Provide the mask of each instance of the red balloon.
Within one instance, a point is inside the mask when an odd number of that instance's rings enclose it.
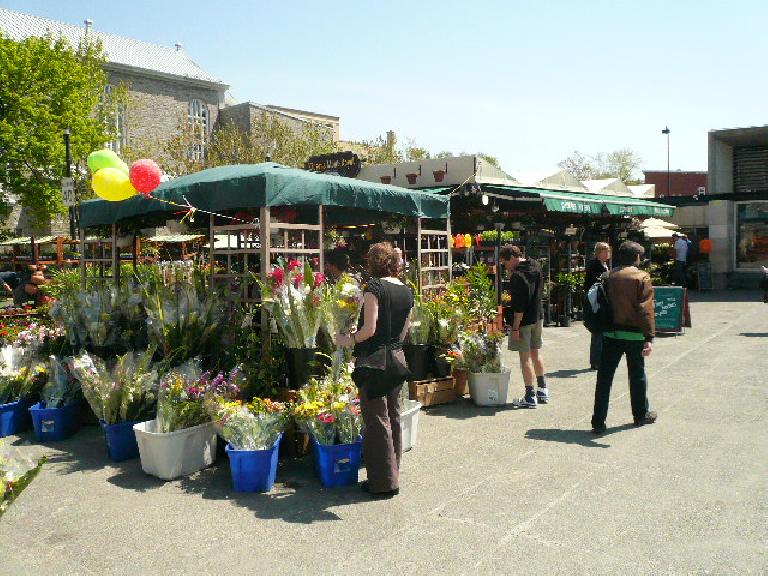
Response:
[[[129,171],[129,179],[134,188],[144,196],[148,196],[160,185],[162,173],[158,165],[151,159],[140,159],[132,164]]]

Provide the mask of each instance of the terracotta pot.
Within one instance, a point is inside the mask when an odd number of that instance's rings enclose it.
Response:
[[[409,184],[415,184],[418,176],[418,174],[414,173],[410,173],[412,174],[406,174],[406,178],[407,178]]]
[[[380,179],[381,183],[386,184],[391,184],[392,178],[392,176],[380,176]]]
[[[436,170],[432,172],[434,177],[435,182],[442,182],[445,176],[446,172],[443,170]]]

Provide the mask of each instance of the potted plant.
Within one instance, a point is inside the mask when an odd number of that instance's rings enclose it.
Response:
[[[442,379],[451,375],[451,366],[454,356],[451,352],[457,348],[458,335],[462,320],[462,310],[454,306],[453,300],[449,300],[447,295],[438,295],[428,302],[431,317],[432,333],[431,337],[435,350],[434,376]]]
[[[411,319],[408,331],[408,341],[402,345],[408,367],[412,374],[414,380],[426,379],[431,369],[429,344],[432,326],[432,315],[427,305],[417,291],[414,295],[414,303],[411,313]]]
[[[380,176],[380,180],[382,184],[391,184],[392,180],[392,176],[386,175],[388,176]]]
[[[435,170],[433,171],[433,175],[435,182],[442,182],[446,174],[446,170],[438,169],[440,170]]]
[[[105,361],[86,352],[73,360],[72,371],[79,382],[84,396],[98,420],[104,434],[109,457],[116,462],[138,457],[139,451],[133,425],[152,417],[156,410],[158,387],[158,376],[151,364],[155,349],[151,347],[140,353],[131,352],[117,357],[115,361],[108,366]],[[55,373],[57,381],[67,383],[70,377],[68,366],[64,363]]]
[[[278,449],[288,414],[285,404],[266,399],[254,398],[249,404],[238,401],[227,401],[220,397],[215,397],[206,404],[219,434],[227,443],[225,450],[229,460],[234,490],[238,492],[270,492],[276,477],[278,458]]]
[[[470,396],[477,405],[501,405],[506,404],[510,377],[510,371],[501,366],[501,353],[499,343],[502,335],[496,334],[490,335],[481,333],[463,334],[462,343],[462,351],[463,361],[469,371],[469,382]]]
[[[416,183],[416,178],[417,180],[418,174],[416,173],[410,173],[405,175],[408,181],[408,183],[412,185]]]
[[[261,289],[263,304],[276,324],[277,330],[288,351],[287,366],[289,388],[298,389],[308,381],[312,373],[312,367],[316,362],[317,345],[316,340],[322,319],[322,308],[324,276],[319,272],[314,272],[308,262],[303,265],[296,260],[290,260],[284,265],[278,265],[270,272],[266,283],[259,282]]]
[[[216,430],[204,406],[206,396],[233,399],[240,394],[241,372],[235,368],[228,376],[221,372],[214,376],[209,372],[202,374],[197,361],[189,361],[180,367],[172,370],[161,378],[158,396],[158,406],[156,419],[134,425],[142,468],[148,474],[167,480],[196,472],[212,464],[216,454]]]

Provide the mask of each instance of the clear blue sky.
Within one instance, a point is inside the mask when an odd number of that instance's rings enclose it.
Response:
[[[231,85],[231,92],[237,99],[296,107],[340,116],[343,139],[368,139],[393,128],[403,142],[407,137],[430,150],[481,151],[498,156],[506,171],[549,169],[576,148],[588,154],[630,146],[643,158],[643,168],[666,169],[666,141],[660,130],[667,124],[671,129],[671,169],[707,170],[707,133],[709,129],[768,124],[768,76],[764,70],[768,46],[768,2],[687,0],[525,0],[330,2],[305,1],[222,1],[0,0],[0,6],[75,24],[91,17],[96,29],[169,46],[178,41],[196,62]]]

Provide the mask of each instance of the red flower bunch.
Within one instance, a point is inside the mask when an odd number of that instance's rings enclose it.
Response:
[[[293,270],[301,265],[299,261],[295,259],[291,259],[293,260],[289,260],[287,264],[287,268],[289,272]]]
[[[334,415],[331,413],[322,413],[317,416],[317,419],[322,423],[326,424],[330,424],[334,423],[335,419]]]
[[[278,267],[268,274],[275,287],[281,286],[284,280],[284,272],[282,268]]]
[[[325,275],[320,272],[315,272],[314,275],[314,285],[315,287],[319,287],[324,281],[325,283]]]

